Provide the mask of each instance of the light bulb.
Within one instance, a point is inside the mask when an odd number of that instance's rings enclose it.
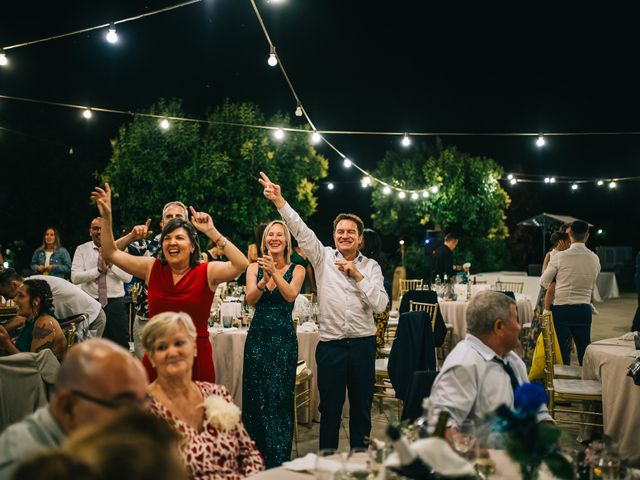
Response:
[[[612,189],[616,188],[617,187],[617,183],[615,181],[611,181],[609,184],[609,188]]]
[[[439,189],[437,186],[432,186],[430,190],[432,191],[430,192],[434,194],[438,193]]]
[[[313,132],[311,136],[311,142],[314,144],[316,144],[321,141],[322,138],[320,134],[316,132]]]
[[[361,184],[363,188],[366,188],[370,186],[371,184],[371,180],[369,176],[366,176],[361,179]]]
[[[597,232],[597,234],[602,235],[603,233],[603,229],[598,229]]]
[[[411,140],[407,134],[405,134],[401,142],[404,147],[406,147],[410,146],[411,142]]]
[[[508,174],[507,177],[508,180],[512,180],[513,178],[513,174]]]
[[[555,177],[550,177],[550,183],[552,183],[552,184],[556,182],[556,181]]]
[[[391,193],[391,188],[389,186],[385,186],[383,189],[383,194],[388,195]]]
[[[9,64],[8,59],[3,49],[0,49],[0,66],[5,66]]]
[[[578,184],[574,183],[571,185],[571,189],[573,190],[577,190],[578,188]]]
[[[423,198],[428,198],[429,196],[429,192],[427,191],[423,191],[422,194]]]
[[[549,177],[545,177],[544,179],[544,183],[548,183],[550,182],[550,178]]]
[[[399,198],[402,199],[406,198],[406,193],[404,191],[400,191],[398,195]]]
[[[545,144],[546,143],[543,135],[539,135],[536,141],[536,145],[539,147],[543,147]]]
[[[415,192],[414,191],[411,195],[411,199],[413,200],[417,200],[419,197],[419,195]]]
[[[602,186],[604,183],[604,181],[602,180],[598,180],[597,183],[598,186]]]
[[[279,128],[275,130],[273,134],[275,139],[278,140],[283,140],[284,138],[284,131],[280,128]]]
[[[115,25],[112,23],[109,27],[108,33],[106,35],[106,39],[109,43],[114,44],[118,42],[118,36],[116,30]]]
[[[350,168],[352,165],[352,163],[350,159],[345,157],[343,161],[343,166],[346,168]]]
[[[296,107],[295,114],[297,117],[301,117],[303,115],[303,111],[301,106],[299,105]]]
[[[334,184],[330,182],[330,183],[327,184],[327,188],[330,190],[333,190],[334,188]]]
[[[404,240],[400,240],[399,243],[400,245],[404,245],[405,243],[405,241]]]
[[[88,108],[82,112],[82,116],[86,119],[91,119],[92,117],[92,111]]]
[[[68,152],[69,155],[73,155],[74,154],[74,150],[73,147],[71,147]]]
[[[268,65],[272,67],[276,66],[278,62],[277,57],[275,51],[275,46],[272,46],[270,50],[270,54],[268,60]]]
[[[170,123],[168,119],[164,118],[165,119],[160,120],[159,124],[162,129],[165,130],[169,129],[170,125]]]
[[[515,184],[517,183],[517,179],[515,178],[511,178],[510,180],[510,184],[514,185]]]

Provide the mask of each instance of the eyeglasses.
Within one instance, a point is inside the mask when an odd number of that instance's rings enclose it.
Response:
[[[81,391],[73,389],[70,389],[72,393],[83,399],[101,406],[107,408],[115,410],[125,407],[142,407],[149,403],[152,399],[151,395],[146,394],[143,398],[139,398],[130,392],[125,392],[117,395],[113,398],[109,400],[96,397]]]

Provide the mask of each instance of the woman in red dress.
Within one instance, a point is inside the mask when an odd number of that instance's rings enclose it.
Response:
[[[138,278],[144,279],[148,286],[149,313],[152,320],[154,315],[167,311],[184,312],[189,314],[193,320],[197,334],[197,349],[199,354],[194,362],[192,374],[194,380],[215,382],[215,375],[212,354],[207,328],[210,309],[214,293],[218,284],[236,278],[248,267],[248,260],[239,249],[219,233],[209,215],[203,212],[197,212],[190,206],[191,223],[179,218],[172,219],[164,226],[161,236],[161,253],[158,258],[133,256],[116,248],[112,229],[111,190],[106,182],[104,189],[97,186],[91,196],[96,203],[103,219],[102,242],[102,257]],[[197,230],[203,233],[223,250],[229,261],[200,263],[200,251],[197,239]],[[151,382],[157,376],[146,355],[143,361]]]

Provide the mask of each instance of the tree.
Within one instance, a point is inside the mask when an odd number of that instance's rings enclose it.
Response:
[[[273,180],[280,183],[292,206],[305,218],[317,209],[317,199],[314,195],[317,180],[327,175],[328,162],[311,147],[307,134],[291,133],[282,143],[273,140],[269,130],[227,125],[231,123],[253,125],[277,125],[285,127],[289,125],[289,117],[276,115],[267,121],[255,104],[226,102],[207,116],[209,123],[203,126],[195,122],[171,121],[169,129],[161,130],[156,119],[139,116],[120,128],[117,140],[113,141],[113,155],[102,176],[103,180],[111,182],[117,201],[119,217],[125,225],[139,224],[149,217],[159,219],[161,207],[168,201],[180,200],[198,210],[210,213],[220,230],[236,242],[251,240],[257,224],[277,217],[272,203],[262,200],[262,190],[257,181],[259,170],[265,170]],[[170,117],[183,117],[181,103],[177,100],[166,101],[161,100],[149,109],[149,113]]]
[[[502,175],[502,169],[491,159],[473,156],[459,151],[454,147],[443,147],[439,141],[435,148],[429,149],[423,145],[419,146],[411,153],[387,152],[384,159],[373,173],[377,178],[391,179],[391,184],[406,189],[425,190],[434,186],[438,188],[437,193],[431,193],[426,198],[421,195],[414,201],[408,196],[401,200],[397,194],[385,195],[381,189],[374,190],[372,197],[374,226],[382,232],[422,240],[425,230],[430,225],[446,232],[452,231],[461,235],[460,250],[456,252],[458,260],[472,261],[475,271],[500,268],[510,262],[505,253],[505,242],[508,232],[504,222],[506,209],[510,200],[507,194],[501,187],[498,180]]]

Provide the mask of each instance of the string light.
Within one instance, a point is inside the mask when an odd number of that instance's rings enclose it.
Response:
[[[542,147],[546,144],[545,139],[543,135],[539,135],[536,141],[536,145],[539,147]]]
[[[604,181],[602,180],[598,180],[597,182],[597,186],[602,186],[604,183]]]
[[[1,47],[0,49],[0,66],[7,66],[9,62],[8,63],[8,59],[3,49]]]
[[[371,178],[368,176],[366,176],[361,179],[361,184],[363,188],[367,188],[367,187],[371,186]]]
[[[575,191],[576,190],[578,189],[578,184],[574,183],[571,185],[571,189]]]
[[[517,183],[517,179],[512,177],[509,181],[509,182],[511,185],[515,185]]]
[[[334,188],[334,184],[331,182],[330,181],[327,185],[327,187],[329,190],[333,190]]]
[[[391,188],[389,186],[385,186],[383,189],[383,194],[385,195],[389,195],[391,192]]]
[[[402,199],[406,198],[406,193],[404,191],[400,191],[398,195],[399,198]]]
[[[278,64],[278,60],[275,51],[275,46],[272,45],[270,48],[270,54],[267,62],[269,66],[274,67]]]
[[[314,144],[316,144],[322,140],[322,138],[320,134],[318,132],[314,131],[311,136],[311,142]]]
[[[303,111],[301,106],[302,105],[298,104],[295,111],[295,114],[297,117],[301,117],[303,115]]]
[[[415,199],[416,201],[419,197],[418,193],[414,192],[411,195],[411,199],[415,201]]]
[[[109,27],[108,32],[106,35],[106,39],[108,43],[114,44],[118,42],[118,37],[114,23],[111,23]]]
[[[432,186],[430,190],[431,190],[431,193],[436,194],[438,193],[439,189],[439,187],[437,186]]]
[[[280,141],[284,139],[284,131],[280,128],[279,128],[275,130],[274,131],[273,135],[276,140]]]
[[[352,165],[352,163],[350,159],[345,157],[343,160],[343,166],[346,168],[350,168]]]
[[[407,134],[404,135],[401,142],[404,147],[407,147],[411,145],[411,140]]]
[[[603,229],[598,229],[597,232],[598,235],[602,235],[603,233]]]
[[[556,182],[556,178],[555,177],[551,177],[550,179],[550,183],[552,183],[552,184]]]
[[[507,177],[508,180],[512,180],[514,178],[513,175],[514,174],[508,174]]]
[[[92,118],[92,113],[91,109],[87,108],[82,112],[82,116],[87,120]]]
[[[168,119],[166,118],[164,118],[159,121],[160,128],[164,130],[168,130],[170,126],[170,123]]]
[[[427,191],[423,191],[422,194],[423,198],[428,198],[429,196],[429,192]]]
[[[544,183],[548,183],[546,184],[550,183],[550,179],[549,177],[545,177],[544,179]]]
[[[617,187],[617,183],[615,181],[611,181],[608,186],[609,186],[610,189],[615,189]]]

